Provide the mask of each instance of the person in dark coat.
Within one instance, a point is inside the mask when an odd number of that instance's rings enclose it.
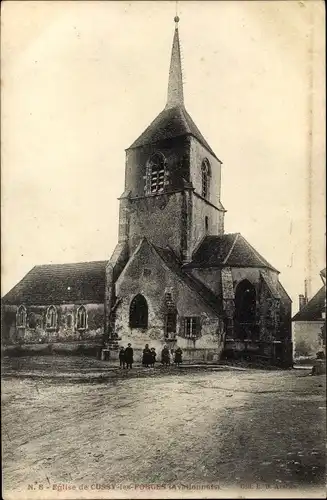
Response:
[[[133,360],[133,348],[132,348],[130,343],[128,343],[128,347],[125,350],[125,356],[126,368],[132,368]]]
[[[124,347],[121,347],[119,353],[120,367],[124,369],[125,369],[126,360],[125,359],[125,351]]]
[[[182,363],[182,351],[180,347],[178,347],[175,351],[174,363],[178,366]]]
[[[164,346],[161,353],[161,362],[164,366],[168,366],[170,363],[170,354],[169,350],[167,346]]]
[[[148,344],[146,344],[144,349],[143,352],[142,361],[142,365],[146,367],[150,367],[149,366],[152,362],[152,355]]]
[[[154,368],[156,360],[156,352],[155,348],[151,348],[151,367],[153,367]]]

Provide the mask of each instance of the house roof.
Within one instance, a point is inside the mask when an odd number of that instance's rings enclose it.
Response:
[[[185,268],[210,267],[250,267],[267,268],[279,272],[254,249],[240,233],[234,233],[217,236],[205,236],[194,253],[192,261],[184,266]]]
[[[165,108],[152,122],[138,138],[128,149],[136,148],[140,146],[174,138],[179,136],[190,135],[194,137],[215,157],[217,157],[195,124],[183,105],[177,105],[179,106]]]
[[[293,316],[292,321],[322,321],[322,312],[325,311],[326,291],[325,286],[322,286],[319,290],[300,311]]]
[[[174,252],[169,248],[164,249],[156,246],[152,244],[152,246],[160,257],[174,274],[178,276],[184,283],[198,294],[201,298],[204,301],[217,313],[221,313],[221,302],[215,294],[200,281],[193,276],[190,276],[187,272],[183,271],[181,262],[177,258]]]
[[[45,305],[86,301],[96,303],[103,303],[104,299],[105,281],[105,268],[108,261],[95,261],[91,262],[87,262],[67,264],[41,265],[36,266],[11,290],[2,299],[3,304],[17,305],[22,304]]]

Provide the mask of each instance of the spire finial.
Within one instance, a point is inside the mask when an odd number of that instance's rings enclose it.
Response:
[[[174,18],[175,26],[175,31],[173,41],[169,74],[168,90],[168,94],[166,108],[170,108],[176,106],[184,104],[181,60],[180,46],[178,29],[179,17],[177,14],[177,0],[176,3],[176,14]]]
[[[175,25],[175,29],[178,29],[178,23],[180,19],[178,15],[178,1],[176,0],[175,5],[175,15],[174,19]]]

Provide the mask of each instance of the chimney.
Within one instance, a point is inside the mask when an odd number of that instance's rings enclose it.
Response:
[[[307,304],[308,301],[308,279],[305,279],[304,284],[304,296]]]
[[[305,305],[306,305],[308,301],[306,297],[302,294],[300,294],[299,297],[299,310],[301,311]]]

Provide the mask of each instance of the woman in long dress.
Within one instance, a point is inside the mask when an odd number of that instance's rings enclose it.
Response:
[[[150,364],[152,364],[152,355],[148,344],[146,344],[144,349],[143,352],[142,361],[142,365],[146,367],[149,367]]]
[[[168,366],[170,363],[170,354],[169,350],[167,346],[164,346],[161,353],[161,362],[164,366]]]

